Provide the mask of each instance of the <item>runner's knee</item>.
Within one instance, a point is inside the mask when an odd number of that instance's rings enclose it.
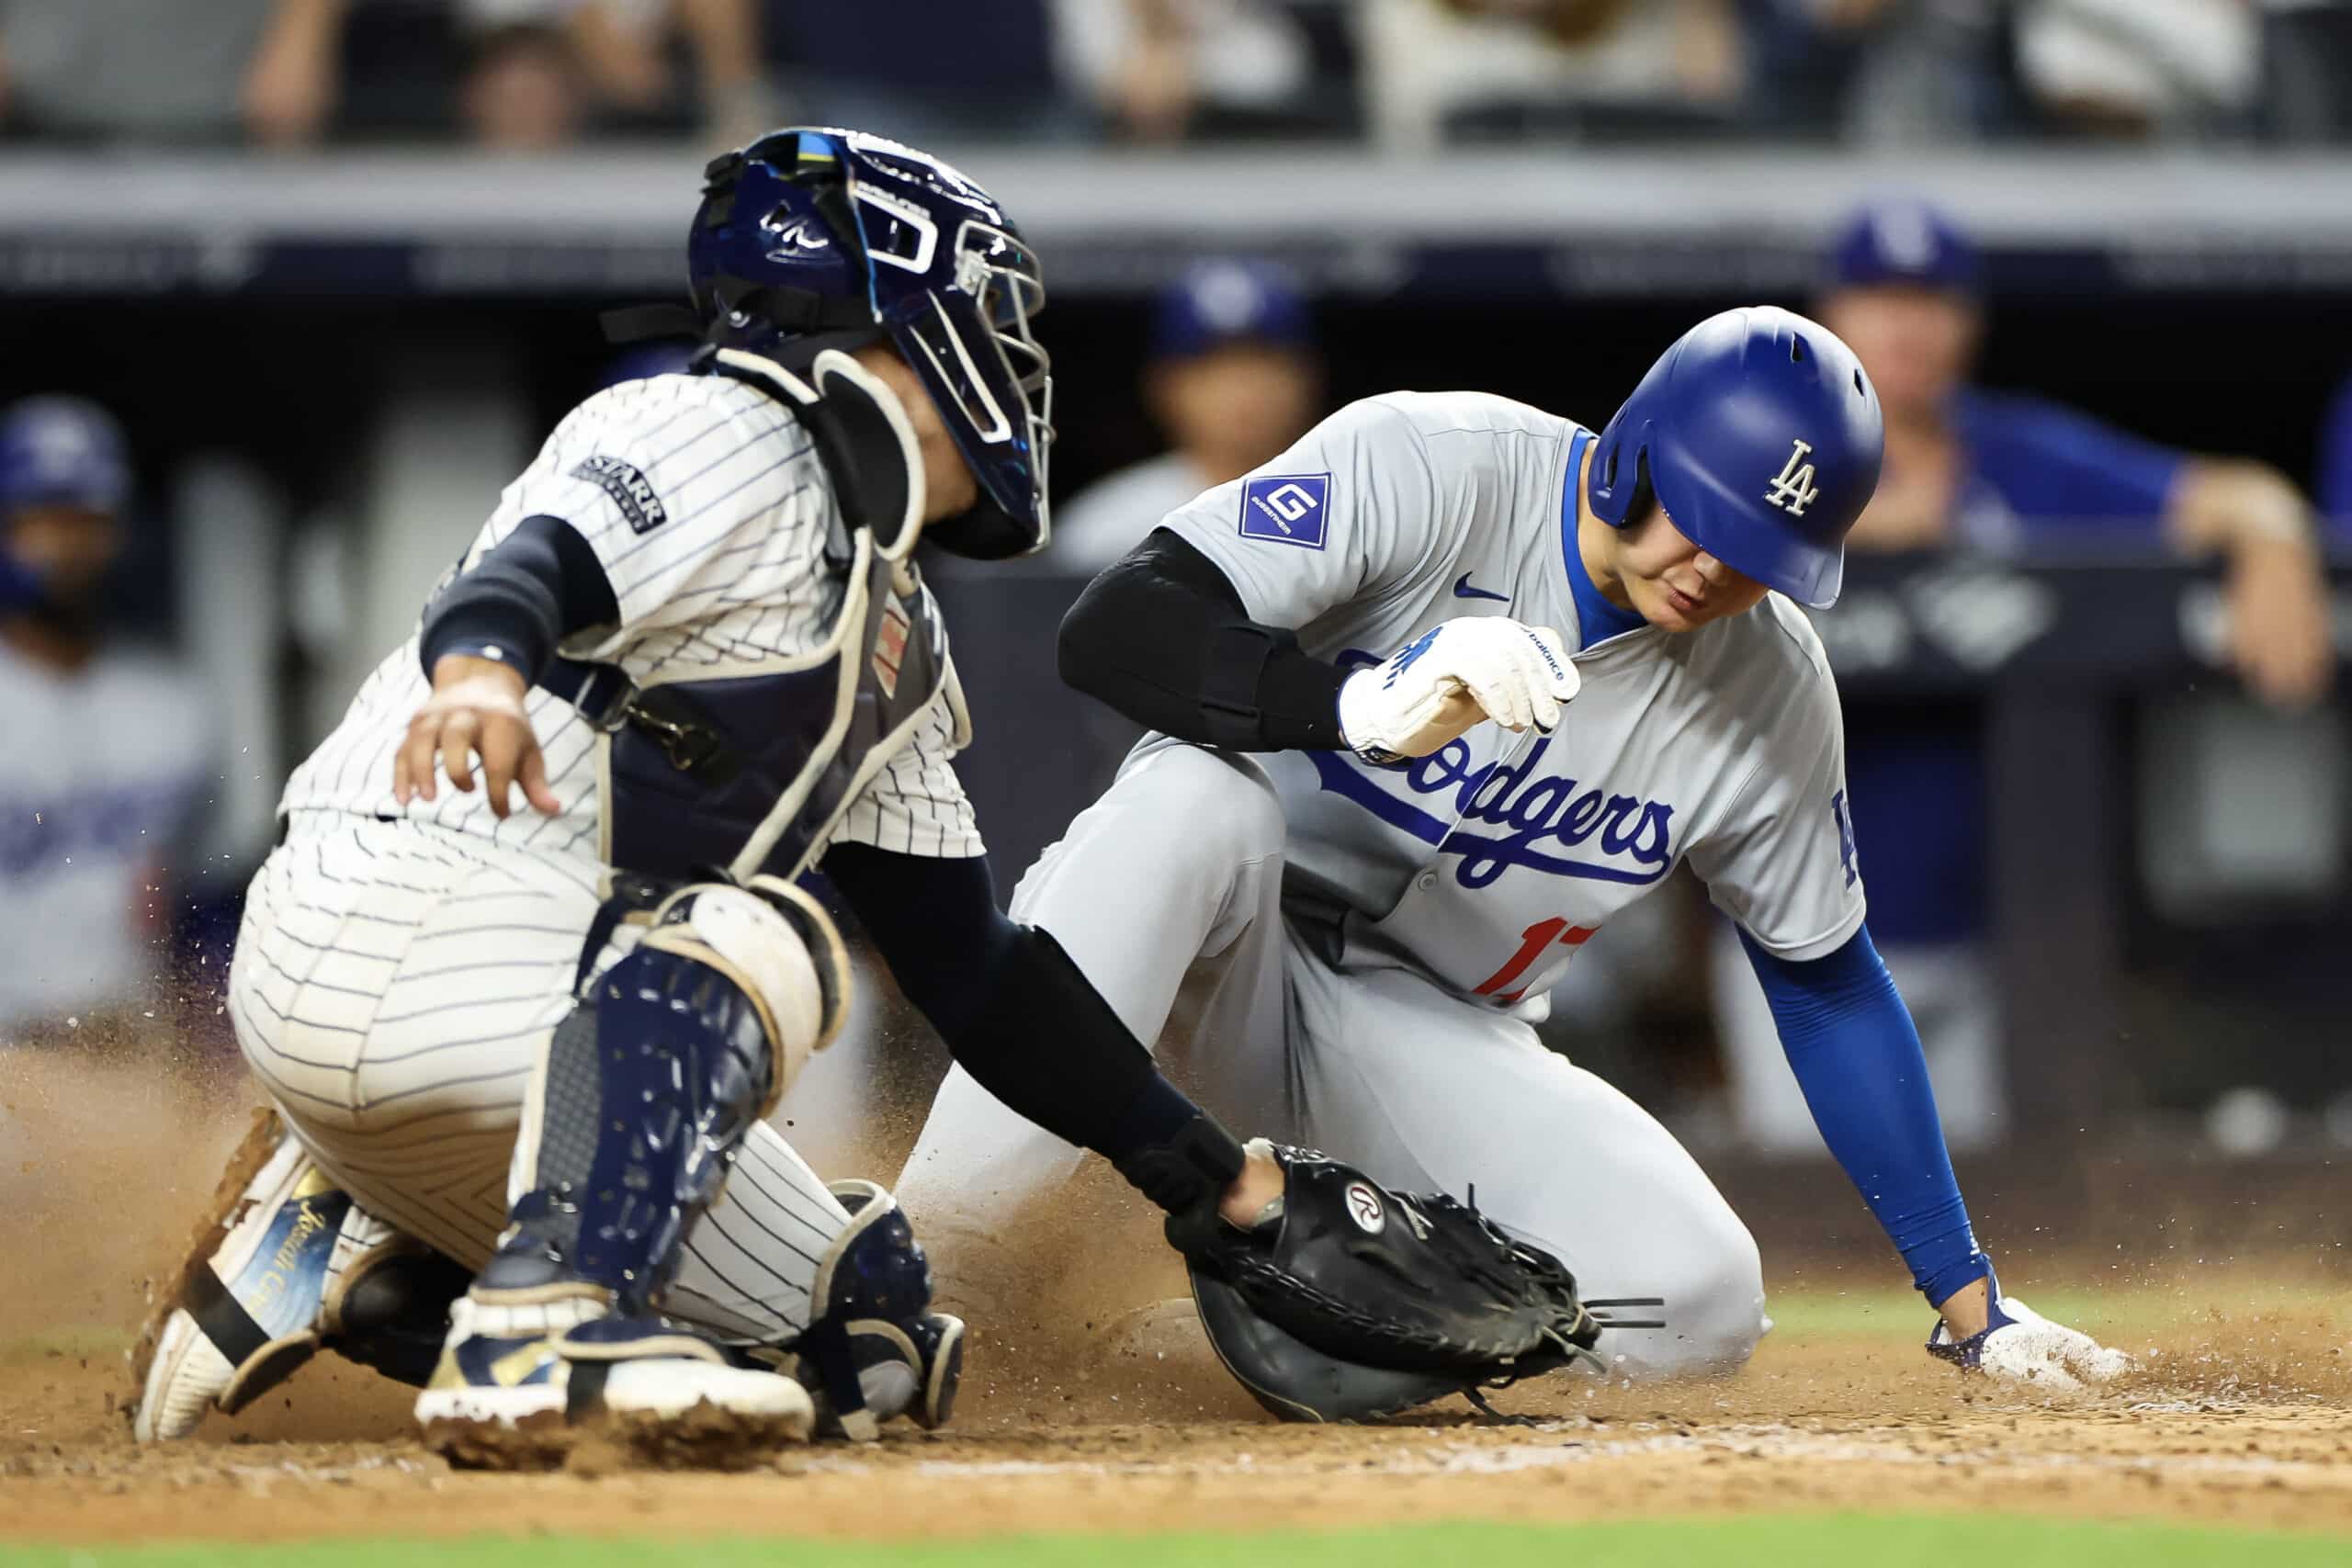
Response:
[[[1644,1280],[1645,1292],[1663,1298],[1658,1308],[1598,1309],[1623,1317],[1662,1318],[1665,1328],[1626,1342],[1623,1370],[1631,1374],[1660,1376],[1736,1371],[1750,1358],[1766,1328],[1759,1252],[1750,1233],[1725,1211],[1723,1224],[1709,1224],[1705,1235]],[[1604,1334],[1600,1348],[1605,1357],[1611,1354],[1610,1336]]]
[[[1131,777],[1148,796],[1148,807],[1164,819],[1189,856],[1219,866],[1241,864],[1280,854],[1288,831],[1282,804],[1270,781],[1253,762],[1196,747],[1173,747],[1153,757]]]

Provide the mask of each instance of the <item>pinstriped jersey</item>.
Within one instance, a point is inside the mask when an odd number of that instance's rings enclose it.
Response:
[[[532,465],[511,484],[456,570],[467,570],[533,514],[560,518],[591,544],[619,607],[616,624],[578,633],[561,647],[567,657],[617,664],[638,684],[711,678],[811,653],[824,644],[847,592],[844,570],[825,555],[840,519],[831,480],[808,436],[782,404],[758,389],[725,377],[670,375],[614,386],[583,402],[557,427]],[[551,818],[522,806],[502,822],[481,793],[438,787],[436,799],[399,806],[391,793],[393,756],[413,714],[429,694],[415,632],[368,677],[340,725],[290,778],[280,809],[405,818],[539,852],[598,863],[603,833],[594,728],[565,700],[535,686],[526,703],[561,811]],[[984,852],[972,810],[949,760],[967,737],[952,681],[902,748],[851,804],[831,839],[927,856],[963,858]]]

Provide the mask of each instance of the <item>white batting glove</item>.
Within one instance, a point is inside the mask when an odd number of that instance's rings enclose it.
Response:
[[[1445,621],[1385,660],[1350,677],[1341,687],[1338,716],[1348,745],[1369,761],[1386,762],[1430,754],[1488,717],[1516,732],[1532,727],[1548,733],[1579,689],[1579,676],[1556,632],[1501,617],[1472,616]]]
[[[2102,1347],[2087,1334],[2044,1319],[2016,1297],[2003,1296],[1992,1303],[1988,1327],[1967,1339],[1954,1343],[1946,1325],[1939,1322],[1926,1347],[1929,1352],[1967,1371],[1978,1371],[2004,1382],[2032,1385],[2050,1392],[2078,1392],[2090,1383],[2108,1382],[2132,1370],[2129,1354]]]

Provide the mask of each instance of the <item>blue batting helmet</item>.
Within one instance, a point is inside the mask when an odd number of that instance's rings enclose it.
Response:
[[[803,365],[827,347],[853,347],[888,338],[923,381],[983,491],[975,511],[927,529],[930,537],[960,553],[991,559],[1034,550],[1049,536],[1046,468],[1052,434],[1050,365],[1029,323],[1045,301],[1038,263],[1001,206],[978,185],[931,154],[854,130],[791,127],[713,161],[688,242],[690,289],[709,342]]]
[[[122,431],[111,416],[96,404],[77,398],[51,395],[24,399],[0,412],[0,514],[32,505],[64,505],[108,514],[119,512],[129,496],[130,477]]]
[[[1724,564],[1813,608],[1834,604],[1841,582],[1843,540],[1876,490],[1883,453],[1883,423],[1876,393],[1849,346],[1820,324],[1777,307],[1749,307],[1721,312],[1688,330],[1657,362],[1601,433],[1589,469],[1586,496],[1595,516],[1617,528],[1641,521],[1655,496],[1678,531]]]

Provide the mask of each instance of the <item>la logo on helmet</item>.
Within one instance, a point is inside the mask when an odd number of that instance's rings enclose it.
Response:
[[[1793,450],[1764,497],[1770,504],[1781,508],[1792,516],[1802,516],[1808,506],[1817,498],[1819,491],[1815,483],[1815,466],[1804,460],[1813,448],[1806,441],[1793,440]]]

